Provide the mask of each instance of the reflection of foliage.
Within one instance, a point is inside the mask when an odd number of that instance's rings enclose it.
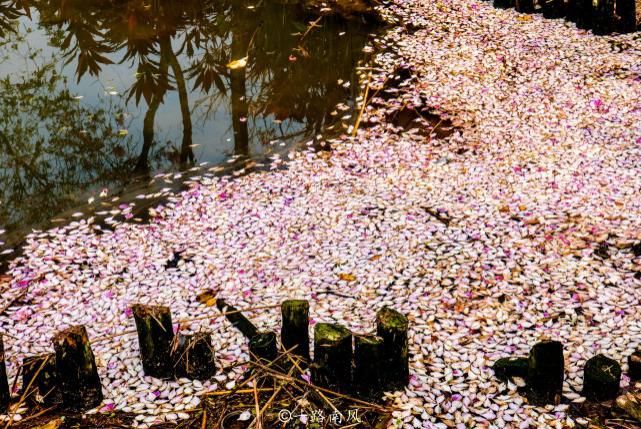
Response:
[[[29,14],[29,8],[26,0],[0,0],[0,37],[5,37],[8,32],[14,32],[14,24],[17,19],[21,17]]]
[[[85,106],[71,95],[62,82],[62,78],[51,64],[46,64],[21,80],[6,78],[0,80],[0,160],[0,197],[2,204],[0,211],[0,223],[10,227],[18,221],[22,224],[34,224],[76,202],[74,198],[78,191],[120,181],[122,170],[128,170],[134,159],[131,138],[119,135],[119,120],[124,116],[121,110],[113,107],[96,109]]]

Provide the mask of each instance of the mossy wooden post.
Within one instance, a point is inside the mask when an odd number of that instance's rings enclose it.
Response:
[[[213,377],[216,373],[215,354],[210,333],[202,332],[191,335],[179,334],[178,339],[178,343],[173,354],[174,356],[175,373],[177,377],[185,377],[194,380],[199,380],[204,381]]]
[[[51,353],[36,356],[26,357],[23,361],[22,368],[23,392],[30,403],[42,403],[46,405],[54,405],[62,402],[56,375],[56,365],[55,354]],[[27,386],[31,386],[28,391]]]
[[[351,376],[352,358],[352,334],[347,328],[339,324],[319,323],[315,326],[314,337],[314,361],[312,367],[312,380],[314,384],[341,393],[347,392],[352,384]]]
[[[584,370],[583,394],[588,400],[600,402],[615,399],[618,395],[621,377],[621,368],[618,362],[603,355],[604,354],[600,354],[588,360],[585,365]]]
[[[530,351],[528,359],[527,388],[527,396],[530,404],[537,405],[558,404],[561,396],[564,377],[564,364],[563,347],[561,343],[557,341],[544,341],[534,345]]]
[[[226,318],[231,322],[233,326],[241,332],[246,338],[250,340],[257,334],[258,330],[255,325],[234,307],[228,304],[222,299],[217,299],[215,303],[220,312],[227,313]]]
[[[103,398],[101,381],[98,374],[94,355],[92,351],[87,332],[84,326],[74,326],[55,335],[52,342],[55,350],[56,372],[56,377],[64,406],[75,411],[82,411],[95,407],[101,403]]]
[[[637,381],[641,380],[641,350],[637,350],[631,354],[628,358],[628,375],[632,381]]]
[[[619,24],[617,30],[621,33],[629,33],[637,30],[637,14],[641,5],[638,0],[616,0],[616,8],[617,14],[620,18]]]
[[[564,0],[541,0],[543,16],[549,19],[554,19],[561,18],[565,16],[565,4]]]
[[[535,9],[535,4],[534,0],[515,0],[515,7],[516,11],[523,13],[534,13]]]
[[[382,366],[383,368],[383,342],[382,338],[371,335],[358,335],[354,337],[355,346],[354,349],[354,365],[353,372],[354,390],[358,397],[365,400],[374,402],[380,401],[383,393]]]
[[[171,313],[169,307],[159,306],[152,306],[137,304],[132,307],[135,322],[137,330],[141,357],[144,373],[148,376],[159,378],[171,378],[173,375],[173,365],[171,357],[171,349],[174,336]]]
[[[576,0],[576,7],[575,5],[576,14],[575,21],[578,28],[584,29],[588,29],[592,28],[593,22],[593,5],[592,0]]]
[[[3,414],[7,412],[10,402],[10,391],[7,377],[5,360],[3,338],[2,334],[0,334],[0,414]]]
[[[597,3],[594,9],[593,28],[593,33],[597,35],[603,35],[612,33],[615,28],[615,0],[597,0]]]
[[[579,0],[567,0],[566,5],[566,18],[568,21],[575,22],[576,20],[577,8],[577,4]]]
[[[499,8],[506,9],[512,7],[514,7],[515,3],[515,0],[493,0],[493,5],[495,8]]]
[[[251,360],[263,364],[268,364],[274,362],[278,355],[276,332],[268,331],[265,332],[260,332],[252,338],[249,344],[249,348]]]
[[[283,347],[287,350],[294,348],[292,352],[306,360],[309,360],[309,302],[305,300],[285,300],[281,305],[282,320],[281,339]]]
[[[408,319],[401,313],[388,307],[385,307],[378,311],[376,318],[377,328],[377,335],[383,339],[383,374],[384,390],[399,390],[408,385],[409,377],[408,328],[409,328]]]

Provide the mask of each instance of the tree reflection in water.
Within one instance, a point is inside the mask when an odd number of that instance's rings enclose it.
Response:
[[[35,69],[4,76],[0,67],[3,94],[0,98],[2,121],[0,168],[2,186],[0,220],[6,227],[36,225],[64,209],[78,204],[78,198],[99,187],[119,187],[136,174],[146,177],[153,170],[190,166],[197,161],[220,161],[231,155],[250,157],[266,154],[270,140],[299,141],[317,135],[329,121],[336,103],[355,98],[354,83],[348,91],[336,82],[340,81],[356,83],[355,70],[372,27],[361,20],[349,20],[333,15],[323,16],[316,27],[303,36],[311,21],[317,19],[299,2],[281,3],[271,0],[0,0],[0,42],[5,49],[29,42],[33,37],[46,37],[50,46],[40,48],[57,62],[43,61]],[[81,94],[86,79],[101,79],[119,67],[130,67],[136,74],[126,86],[124,98],[102,97],[94,104],[76,100],[72,94]],[[168,129],[170,146],[157,139],[158,130],[167,126],[158,116],[164,108],[171,109],[174,101],[181,126],[179,130]],[[247,57],[247,67],[228,68],[229,62]],[[233,147],[224,147],[223,135],[233,139]],[[204,148],[196,155],[194,147]],[[122,123],[131,117],[132,124]]]

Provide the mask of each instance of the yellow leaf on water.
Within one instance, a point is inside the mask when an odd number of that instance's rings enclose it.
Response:
[[[127,136],[128,134],[128,130],[122,129],[118,131],[118,135],[121,136]]]
[[[234,70],[234,69],[238,69],[246,67],[247,63],[247,57],[245,57],[240,59],[232,61],[231,62],[227,64],[227,68]]]
[[[355,281],[356,279],[356,278],[353,274],[347,273],[340,273],[339,276],[340,280],[349,281],[347,282]]]
[[[529,22],[533,20],[533,18],[531,16],[527,15],[522,15],[524,16],[520,16],[516,19],[519,20],[521,22]]]

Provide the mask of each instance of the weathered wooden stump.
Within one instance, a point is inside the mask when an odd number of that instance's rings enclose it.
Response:
[[[496,377],[503,381],[507,381],[513,377],[519,377],[527,379],[529,365],[528,358],[522,357],[516,358],[502,358],[497,360],[492,367]]]
[[[575,21],[578,28],[584,29],[588,29],[592,28],[593,22],[594,10],[592,0],[576,0],[575,11],[576,13],[574,21]]]
[[[612,33],[615,29],[615,0],[597,0],[597,3],[593,11],[594,15],[593,18],[593,33],[597,35],[603,35]]]
[[[282,302],[281,307],[282,318],[281,339],[283,347],[287,350],[294,348],[292,352],[306,360],[309,360],[309,302],[306,300],[287,300]]]
[[[3,338],[0,333],[0,414],[3,414],[7,412],[10,402],[10,391],[7,377],[5,360]]]
[[[355,336],[354,359],[353,377],[355,393],[362,399],[373,402],[380,401],[384,390],[382,376],[383,368],[383,342],[382,338],[371,335],[359,335]]]
[[[385,390],[398,390],[404,388],[409,383],[409,373],[408,332],[409,324],[407,318],[402,314],[388,307],[385,307],[378,311],[376,318],[377,328],[377,335],[383,339],[383,372],[382,377]]]
[[[544,17],[550,19],[554,19],[561,18],[565,16],[565,4],[564,0],[541,0],[542,11]]]
[[[528,362],[527,385],[527,397],[530,403],[535,405],[558,404],[560,400],[564,377],[564,364],[563,347],[561,343],[557,341],[544,341],[534,345],[529,353]]]
[[[632,381],[636,381],[641,380],[641,350],[637,350],[631,354],[628,358],[628,375]]]
[[[588,360],[585,365],[584,372],[583,395],[590,400],[599,402],[614,399],[617,397],[619,391],[621,375],[621,368],[618,362],[603,355],[599,354]]]
[[[518,12],[525,13],[534,13],[535,11],[535,4],[534,0],[515,0],[515,8]]]
[[[174,336],[171,313],[169,307],[159,306],[152,306],[137,304],[132,307],[135,322],[137,330],[141,358],[144,371],[146,375],[158,378],[171,378],[173,375],[173,363],[171,357],[171,349]]]
[[[275,361],[278,357],[277,338],[275,333],[271,331],[260,332],[252,338],[249,344],[249,349],[252,362],[253,361],[264,364],[268,364]]]
[[[211,378],[216,374],[215,355],[210,333],[197,333],[192,335],[179,334],[177,344],[173,352],[175,369],[175,376],[204,381]]]
[[[350,331],[340,324],[319,323],[315,326],[314,343],[314,361],[312,367],[312,380],[314,384],[335,391],[342,393],[348,391],[351,385],[352,347],[352,335]]]
[[[566,18],[567,20],[572,22],[576,22],[577,14],[577,5],[580,0],[567,0],[566,7]]]
[[[637,19],[637,15],[641,6],[637,0],[616,0],[616,11],[620,19],[617,30],[621,33],[627,33],[636,31],[638,22]]]
[[[56,376],[56,367],[55,354],[46,354],[28,357],[23,360],[22,370],[23,388],[23,393],[30,403],[42,403],[46,405],[54,405],[62,402],[62,398],[58,386],[58,382]],[[30,387],[27,391],[28,385]]]
[[[75,411],[82,411],[95,407],[101,403],[103,398],[101,381],[98,374],[94,356],[88,337],[87,332],[84,326],[75,326],[58,333],[54,336],[52,341],[55,350],[56,378],[64,406]]]
[[[222,299],[217,299],[215,303],[220,312],[227,313],[226,317],[234,327],[240,331],[247,339],[251,340],[258,332],[256,326],[239,311],[234,307],[228,304]]]
[[[497,8],[501,8],[506,9],[512,7],[514,7],[514,1],[516,0],[493,0],[493,6]]]

